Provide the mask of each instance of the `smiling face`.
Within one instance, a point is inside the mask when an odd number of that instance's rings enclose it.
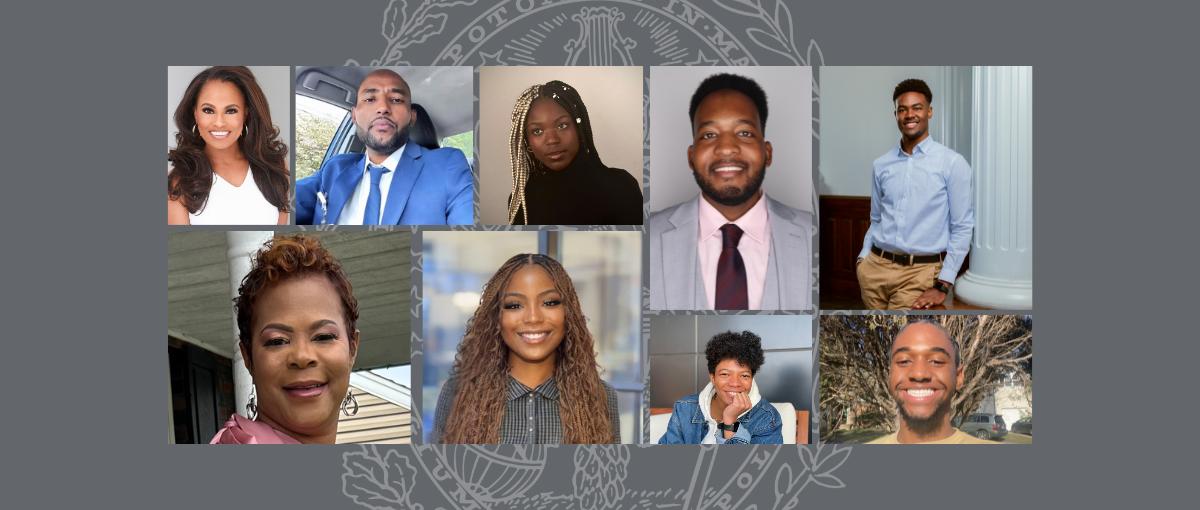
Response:
[[[920,436],[926,435],[949,423],[949,413],[954,393],[962,388],[963,372],[961,367],[956,365],[954,348],[950,340],[940,328],[929,324],[913,324],[904,329],[894,340],[891,353],[889,385],[898,404],[898,409],[905,425]]]
[[[758,111],[752,100],[743,93],[725,88],[709,94],[698,106],[694,120],[694,144],[688,148],[688,161],[695,178],[705,195],[718,203],[729,206],[739,205],[756,196],[765,177],[765,169],[771,164],[772,146],[764,140]]]
[[[245,121],[245,99],[238,87],[232,83],[217,80],[205,83],[197,96],[197,102],[194,112],[197,131],[205,142],[207,148],[219,150],[228,148],[235,145],[242,134]]]
[[[565,308],[562,297],[549,274],[539,266],[530,264],[522,267],[515,272],[502,293],[501,300],[500,321],[502,338],[509,350],[509,366],[519,363],[554,363],[557,349],[565,336]]]
[[[709,373],[710,381],[713,385],[716,394],[726,407],[733,402],[733,393],[749,393],[753,382],[753,375],[749,367],[741,364],[736,359],[730,358],[721,361],[717,366],[714,373]]]
[[[548,169],[558,171],[566,168],[576,156],[580,145],[578,132],[575,121],[563,107],[550,98],[543,97],[533,101],[526,119],[525,135],[534,157]]]
[[[325,276],[307,276],[277,283],[266,289],[255,302],[252,348],[248,356],[244,345],[243,355],[256,387],[260,420],[299,439],[336,432],[340,405],[346,394],[358,344],[358,333],[347,331],[338,292]]]
[[[416,122],[415,113],[412,109],[410,91],[406,82],[396,73],[386,70],[377,70],[369,75],[360,85],[355,106],[351,111],[352,119],[356,126],[357,135],[369,149],[382,155],[391,155],[408,141],[409,128]]]
[[[924,95],[919,92],[906,92],[898,97],[895,103],[896,107],[895,114],[899,129],[903,137],[907,140],[918,142],[928,135],[928,123],[932,115],[932,109]]]

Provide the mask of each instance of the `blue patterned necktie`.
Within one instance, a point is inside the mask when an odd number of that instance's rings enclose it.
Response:
[[[381,194],[380,183],[383,173],[391,171],[387,167],[368,164],[368,169],[370,173],[371,184],[362,224],[365,225],[378,225],[380,216]]]

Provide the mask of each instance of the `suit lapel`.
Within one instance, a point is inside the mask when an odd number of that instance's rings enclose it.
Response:
[[[668,285],[666,296],[668,309],[685,310],[696,310],[696,290],[698,258],[697,235],[698,235],[698,197],[680,207],[670,216],[669,220],[675,228],[662,233],[663,258],[662,265]],[[676,287],[670,287],[671,282],[678,283]]]
[[[363,176],[364,162],[366,156],[365,154],[350,161],[349,165],[338,169],[332,188],[329,192],[327,213],[325,219],[327,224],[336,224],[346,202],[353,193]]]
[[[397,225],[404,210],[413,188],[423,168],[422,156],[425,149],[410,140],[405,149],[391,182],[381,224],[390,225]]]
[[[787,310],[805,310],[811,308],[808,297],[812,295],[809,285],[809,277],[812,255],[809,249],[808,229],[794,223],[799,218],[793,211],[768,197],[770,209],[770,219],[772,230],[772,259],[769,265],[775,265],[777,277],[777,291],[780,309]],[[769,282],[767,288],[772,288]]]
[[[772,228],[771,245],[769,248],[769,256],[768,265],[766,269],[764,291],[761,304],[759,309],[764,310],[778,310],[787,309],[781,307],[780,298],[780,286],[781,280],[779,277],[780,272],[779,255],[780,251],[775,248],[780,244],[777,240],[782,235],[786,236],[786,233],[779,232],[776,228],[772,220]],[[773,212],[771,215],[773,220]]]

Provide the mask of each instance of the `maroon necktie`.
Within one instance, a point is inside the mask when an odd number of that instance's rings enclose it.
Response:
[[[727,224],[721,227],[723,238],[723,244],[721,254],[718,261],[715,300],[715,310],[748,310],[748,296],[746,271],[744,262],[737,247],[744,231],[734,224]]]

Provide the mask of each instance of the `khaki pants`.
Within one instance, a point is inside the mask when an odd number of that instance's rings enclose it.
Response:
[[[908,265],[898,264],[873,253],[869,253],[867,257],[858,265],[856,271],[863,301],[868,309],[877,310],[889,309],[893,310],[910,309],[920,295],[932,287],[943,267],[942,262]]]

